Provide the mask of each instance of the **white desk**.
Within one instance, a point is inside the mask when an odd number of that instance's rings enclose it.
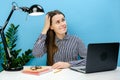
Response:
[[[95,73],[85,74],[70,70],[71,69],[64,69],[61,71],[57,73],[55,73],[52,71],[45,74],[39,75],[39,76],[27,74],[25,74],[20,71],[10,72],[6,71],[0,72],[0,80],[120,80],[120,67],[119,67],[115,70],[103,72],[99,72]]]

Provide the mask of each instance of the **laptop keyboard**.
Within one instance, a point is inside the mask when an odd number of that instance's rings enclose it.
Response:
[[[85,68],[81,68],[79,69],[85,71],[87,69]]]
[[[79,71],[79,70],[86,71],[86,67],[85,66],[82,66],[78,67],[71,67],[71,69]]]

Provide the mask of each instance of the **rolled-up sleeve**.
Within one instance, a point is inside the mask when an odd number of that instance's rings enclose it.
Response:
[[[32,52],[32,53],[35,57],[39,57],[46,53],[46,49],[45,44],[46,34],[40,34],[39,38],[37,40],[34,45]]]

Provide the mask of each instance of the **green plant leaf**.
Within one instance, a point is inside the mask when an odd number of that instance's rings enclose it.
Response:
[[[9,66],[12,68],[24,66],[27,62],[29,62],[30,59],[34,57],[31,55],[32,50],[30,49],[27,50],[23,53],[20,52],[22,51],[22,49],[18,49],[16,48],[17,46],[17,40],[18,36],[17,32],[18,32],[19,25],[15,26],[12,22],[12,24],[10,24],[10,26],[6,32],[5,36],[6,34],[6,39],[8,46],[10,50],[10,52],[12,56],[11,60],[11,64]],[[0,41],[0,56],[3,56],[1,57],[0,58],[4,59],[4,62],[2,64],[3,69],[6,69],[7,67],[7,61],[6,56],[2,43],[2,41]],[[21,56],[19,55],[21,54]]]

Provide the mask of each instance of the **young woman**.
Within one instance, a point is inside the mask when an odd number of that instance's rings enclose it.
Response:
[[[82,41],[77,37],[67,34],[67,24],[65,19],[65,15],[61,12],[59,10],[56,10],[48,12],[46,16],[45,21],[44,27],[40,35],[33,48],[33,50],[32,54],[37,57],[39,57],[46,53],[47,53],[47,64],[48,66],[52,66],[54,68],[67,68],[72,66],[76,66],[85,65],[86,59],[85,61],[86,57],[87,51]],[[78,61],[78,57],[79,55],[81,59],[79,60]]]

